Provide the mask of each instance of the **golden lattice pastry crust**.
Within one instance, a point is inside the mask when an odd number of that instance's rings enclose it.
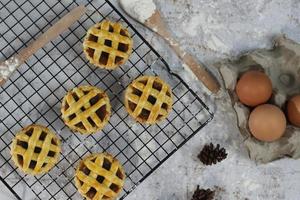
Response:
[[[127,29],[123,28],[121,24],[117,22],[115,23],[110,21],[104,20],[103,22],[96,24],[89,29],[83,43],[84,52],[88,60],[93,64],[102,68],[109,69],[114,69],[118,66],[124,64],[128,59],[132,52],[133,41]]]
[[[36,175],[48,172],[58,161],[60,154],[61,149],[60,145],[61,143],[56,134],[51,131],[47,128],[39,125],[31,125],[18,132],[12,142],[11,153],[13,162],[18,166],[18,168],[27,174]]]
[[[113,158],[113,156],[107,153],[102,153],[98,154],[94,154],[89,156],[80,162],[77,168],[75,176],[75,184],[78,189],[79,193],[87,199],[96,200],[112,200],[116,198],[122,190],[126,176],[122,166],[117,159]]]
[[[81,86],[73,89],[67,93],[63,100],[61,110],[63,119],[66,125],[73,130],[78,131],[84,134],[89,134],[94,133],[103,129],[108,122],[111,114],[111,108],[110,101],[106,93],[100,89],[96,87],[92,86]]]
[[[172,93],[169,85],[162,80],[158,77],[152,76],[141,76],[132,82],[127,88],[125,92],[125,103],[126,109],[131,116],[139,122],[144,123],[150,124],[154,124],[161,120],[166,118],[170,112],[172,108]]]

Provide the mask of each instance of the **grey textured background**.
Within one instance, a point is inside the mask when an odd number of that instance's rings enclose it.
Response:
[[[284,159],[265,165],[257,165],[249,159],[236,126],[236,120],[226,95],[222,92],[215,98],[203,93],[203,98],[208,102],[213,102],[212,107],[215,111],[215,119],[203,129],[182,148],[178,151],[153,174],[136,189],[126,199],[165,200],[181,200],[190,199],[197,184],[205,188],[212,188],[217,187],[217,199],[239,200],[248,199],[277,200],[281,199],[296,200],[300,198],[300,164],[299,160]],[[284,34],[300,43],[300,15],[299,11],[300,2],[296,0],[254,0],[250,1],[240,0],[165,0],[156,2],[174,36],[186,50],[192,53],[200,60],[209,66],[213,63],[224,58],[233,58],[243,52],[258,48],[270,48],[272,44],[272,38],[280,34]],[[197,159],[197,155],[206,142],[219,143],[226,148],[229,154],[228,158],[219,164],[209,167],[203,166]],[[162,39],[135,22],[136,27],[146,38],[164,57],[176,71],[181,71],[181,66],[177,59]],[[2,185],[3,190],[0,195],[1,199],[13,199],[9,193]],[[203,89],[194,81],[191,86],[202,93]],[[215,69],[209,68],[215,73]]]
[[[214,101],[215,116],[214,120],[193,138],[150,177],[144,182],[130,195],[127,199],[175,200],[190,199],[194,190],[198,184],[204,188],[212,188],[217,187],[217,199],[232,200],[277,200],[281,199],[296,200],[300,198],[299,186],[300,182],[299,160],[283,159],[264,165],[257,165],[249,159],[241,138],[236,127],[236,119],[225,94],[222,92],[215,98],[203,96],[207,99]],[[281,34],[285,34],[295,41],[300,42],[300,15],[299,11],[300,2],[296,0],[254,0],[250,1],[242,0],[165,0],[156,2],[174,36],[186,50],[194,54],[197,58],[208,66],[225,58],[234,58],[242,53],[258,48],[271,48],[273,38]],[[197,155],[206,142],[221,143],[227,150],[229,155],[226,160],[212,167],[206,167],[197,160]],[[140,30],[150,42],[176,70],[180,70],[180,64],[163,41],[154,34],[141,26],[137,25],[138,30]],[[217,72],[211,66],[212,71]]]

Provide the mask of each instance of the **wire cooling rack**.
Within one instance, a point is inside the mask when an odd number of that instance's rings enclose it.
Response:
[[[171,73],[168,65],[161,57],[121,14],[113,6],[109,1],[100,0],[84,1],[88,9],[88,13],[56,39],[41,49],[16,71],[4,87],[0,88],[0,179],[18,199],[82,199],[74,185],[73,178],[76,166],[83,157],[94,152],[109,152],[118,158],[123,165],[127,175],[125,186],[121,195],[122,199],[204,126],[214,117],[207,107],[179,76]],[[8,58],[35,39],[59,19],[81,2],[68,0],[59,1],[53,0],[37,0],[33,1],[21,0],[0,0],[0,14],[1,18],[0,33],[1,61]],[[62,141],[62,152],[60,161],[49,173],[39,176],[33,176],[25,175],[16,168],[12,162],[10,154],[10,145],[15,133],[22,128],[33,123],[43,124],[54,130],[60,137]],[[79,85],[93,85],[104,89],[110,97],[112,106],[112,116],[108,125],[99,133],[87,136],[71,132],[64,124],[60,116],[61,101],[67,90]],[[94,24],[106,18],[115,21],[119,21],[129,29],[134,41],[134,51],[128,62],[121,67],[113,71],[98,69],[88,63],[82,52],[82,41],[87,29]],[[174,97],[173,109],[168,119],[156,125],[147,126],[136,123],[128,116],[123,104],[123,91],[130,82],[142,74],[158,75],[172,86]]]

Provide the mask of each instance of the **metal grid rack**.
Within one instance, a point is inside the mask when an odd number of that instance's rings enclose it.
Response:
[[[41,49],[16,71],[4,87],[0,88],[0,179],[18,199],[82,199],[73,182],[74,171],[78,163],[83,157],[91,153],[106,151],[116,156],[123,165],[127,176],[121,200],[212,119],[213,115],[208,108],[180,77],[171,73],[169,66],[161,57],[108,0],[95,0],[93,1],[84,1],[88,9],[88,13],[57,38]],[[67,0],[60,1],[48,0],[37,0],[33,1],[21,0],[0,0],[0,15],[1,19],[0,28],[0,59],[3,60],[8,58],[32,41],[73,8],[82,2]],[[60,161],[49,173],[39,176],[34,176],[25,175],[16,168],[12,162],[10,154],[10,145],[16,131],[33,123],[37,123],[45,125],[54,130],[60,137],[62,141],[62,152]],[[109,124],[99,133],[87,136],[71,132],[64,124],[60,117],[60,103],[66,91],[78,85],[93,85],[104,89],[109,95],[113,110]],[[87,28],[105,18],[120,22],[129,29],[134,41],[134,52],[127,63],[114,71],[110,71],[98,69],[88,63],[82,52],[82,42]],[[174,96],[173,110],[168,119],[156,125],[147,126],[136,123],[129,117],[124,107],[122,97],[124,90],[130,82],[142,74],[158,75],[171,85]]]

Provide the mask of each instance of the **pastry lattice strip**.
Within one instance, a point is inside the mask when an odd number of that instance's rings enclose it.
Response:
[[[38,172],[43,168],[47,167],[48,164],[56,162],[56,158],[55,156],[60,150],[60,149],[55,139],[53,134],[49,134],[45,132],[40,128],[35,128],[30,129],[24,133],[16,135],[16,147],[14,150],[14,154],[16,154],[18,158],[18,161],[24,171],[32,170]]]
[[[119,166],[120,166],[119,162],[115,160],[111,160],[103,156],[98,156],[93,159],[86,159],[76,175],[81,185],[79,189],[80,193],[84,194],[91,199],[103,199],[114,198],[119,193],[123,186],[123,182],[124,174],[120,171]]]
[[[100,27],[94,26],[87,31],[89,36],[87,41],[85,41],[85,46],[91,49],[94,51],[92,55],[90,55],[94,61],[98,61],[102,64],[107,65],[112,65],[119,62],[124,59],[128,59],[128,52],[131,48],[132,41],[119,23],[110,23],[109,21],[105,21],[100,24]]]
[[[106,106],[106,99],[102,96],[105,94],[101,94],[96,90],[84,91],[80,88],[74,88],[72,91],[72,95],[66,95],[66,102],[69,108],[65,111],[64,115],[69,125],[74,126],[87,130],[92,130],[95,126],[102,127],[105,116],[101,116],[105,114],[106,110],[102,111],[101,108]],[[105,113],[102,114],[100,113],[101,111]]]
[[[166,116],[168,113],[168,108],[172,103],[172,98],[170,97],[168,84],[167,86],[166,84],[159,82],[157,82],[156,77],[149,77],[146,84],[142,81],[136,81],[130,86],[133,87],[133,91],[136,90],[138,91],[133,92],[128,95],[128,100],[133,103],[137,105],[136,106],[132,113],[133,117],[137,117],[143,113],[143,109],[148,111],[149,112],[147,121],[156,121],[156,119],[160,116]],[[157,84],[162,85],[160,91],[154,87]],[[142,117],[147,117],[147,116],[143,115]],[[138,93],[140,94],[142,95],[138,95]]]

